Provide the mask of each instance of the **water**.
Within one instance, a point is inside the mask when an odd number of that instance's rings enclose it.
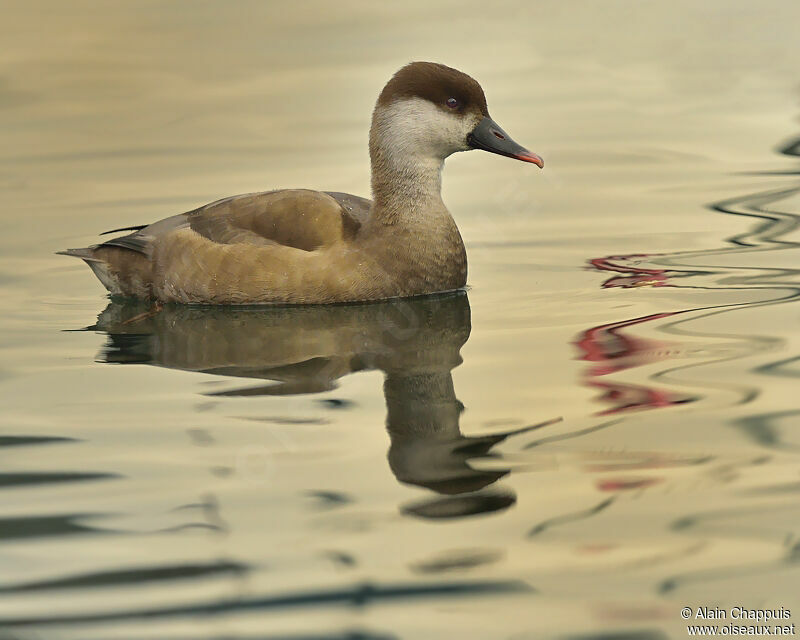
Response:
[[[0,284],[5,308],[0,321],[0,449],[0,637],[9,639],[392,638],[686,638],[682,606],[788,607],[798,616],[797,410],[800,183],[797,116],[798,6],[789,0],[764,3],[465,3],[134,3],[6,3],[0,31],[4,53],[0,66],[1,187]],[[332,308],[224,309],[167,307],[154,316],[141,306],[110,303],[85,265],[51,253],[90,242],[104,229],[152,221],[232,193],[293,186],[368,193],[366,142],[371,104],[389,74],[409,59],[433,59],[459,67],[483,82],[492,115],[514,138],[546,158],[546,171],[476,151],[447,161],[444,195],[468,245],[471,289],[458,296]]]

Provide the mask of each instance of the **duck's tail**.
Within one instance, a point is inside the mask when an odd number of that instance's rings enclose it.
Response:
[[[80,258],[88,265],[107,290],[114,295],[130,296],[144,298],[151,297],[152,266],[147,257],[140,253],[123,248],[106,244],[102,244],[81,248],[74,248],[56,252],[57,254]]]
[[[80,248],[68,249],[56,252],[56,254],[76,257],[82,259],[91,269],[107,290],[113,294],[119,294],[123,292],[118,278],[110,272],[108,261],[96,257],[95,251],[96,247],[88,247],[86,248]]]
[[[89,247],[87,248],[82,248],[68,249],[55,252],[58,255],[65,255],[79,258],[89,262],[100,262],[102,261],[92,255],[92,251],[93,247]]]

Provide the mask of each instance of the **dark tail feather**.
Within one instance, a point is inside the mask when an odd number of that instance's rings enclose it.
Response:
[[[91,248],[79,248],[77,249],[69,249],[61,251],[57,251],[56,254],[61,255],[65,255],[75,257],[82,259],[86,261],[96,262],[100,262],[102,261],[92,256]]]
[[[125,231],[138,231],[148,226],[149,225],[133,225],[135,226],[124,227],[111,230],[100,233],[99,235],[105,235]]]

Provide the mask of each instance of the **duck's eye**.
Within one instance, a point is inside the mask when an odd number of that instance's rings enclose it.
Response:
[[[446,104],[449,108],[454,109],[459,108],[460,104],[459,100],[453,97],[451,97],[446,100]]]

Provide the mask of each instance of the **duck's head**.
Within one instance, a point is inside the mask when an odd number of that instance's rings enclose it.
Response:
[[[379,156],[385,161],[392,159],[399,161],[421,163],[430,162],[440,165],[445,158],[455,152],[479,149],[543,166],[543,159],[516,143],[489,115],[485,95],[477,81],[462,72],[438,63],[424,62],[412,62],[399,70],[385,86],[379,97],[375,108],[370,136],[370,146],[373,157]]]

